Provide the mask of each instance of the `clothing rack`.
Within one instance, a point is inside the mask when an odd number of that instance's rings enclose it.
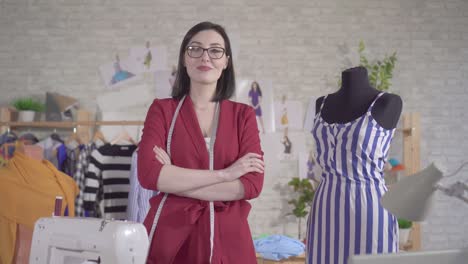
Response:
[[[76,121],[41,121],[23,122],[11,121],[11,111],[7,108],[0,108],[0,128],[7,127],[29,127],[52,128],[77,128],[81,126],[85,127],[104,126],[127,126],[134,125],[138,126],[144,124],[144,121],[125,120],[109,121],[98,121],[93,118],[91,112],[84,110],[77,110]]]
[[[132,121],[121,120],[117,121],[66,121],[62,122],[56,121],[43,121],[21,122],[0,122],[0,127],[31,127],[52,128],[76,128],[80,126],[92,127],[93,126],[127,126],[134,125],[138,126],[144,124],[144,121]]]
[[[24,122],[12,121],[11,112],[8,108],[0,108],[0,135],[6,131],[9,131],[13,128],[25,127],[30,128],[39,128],[68,129],[73,129],[73,133],[76,133],[78,137],[84,142],[90,142],[92,130],[97,131],[96,127],[101,126],[143,126],[144,122],[145,121],[125,120],[99,121],[95,120],[94,116],[89,111],[79,110],[77,112],[75,121],[38,121]]]

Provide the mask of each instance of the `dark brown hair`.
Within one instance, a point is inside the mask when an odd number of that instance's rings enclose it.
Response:
[[[228,63],[227,68],[223,70],[219,79],[218,78],[215,94],[211,101],[217,102],[232,97],[235,91],[235,78],[232,55],[232,52],[229,38],[226,33],[224,28],[217,24],[210,22],[201,22],[190,29],[186,34],[181,44],[179,54],[177,72],[172,92],[172,97],[176,99],[181,99],[183,96],[188,94],[190,90],[190,78],[184,65],[184,57],[186,50],[188,44],[193,37],[195,35],[201,31],[208,30],[213,30],[220,34],[223,38],[225,43],[225,56],[228,56]]]

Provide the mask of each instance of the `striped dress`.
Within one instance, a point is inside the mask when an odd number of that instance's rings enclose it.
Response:
[[[391,141],[394,134],[394,129],[388,130],[380,126],[373,118],[371,114],[372,107],[382,94],[381,92],[374,100],[365,114],[352,121],[343,124],[333,123],[327,123],[321,116],[321,112],[327,98],[325,96],[320,109],[315,118],[312,133],[316,142],[317,156],[317,162],[322,169],[321,182],[317,189],[308,219],[307,241],[307,264],[322,264],[347,263],[348,255],[398,252],[398,231],[396,218],[381,206],[380,198],[387,190],[384,182],[383,171]]]

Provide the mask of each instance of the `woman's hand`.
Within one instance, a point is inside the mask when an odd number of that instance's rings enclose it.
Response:
[[[236,161],[230,166],[226,169],[220,170],[220,175],[224,181],[232,181],[239,178],[247,173],[254,172],[263,173],[264,169],[264,163],[261,159],[261,155],[254,153],[248,153]]]
[[[153,149],[153,150],[155,154],[156,159],[161,163],[165,165],[171,165],[171,161],[169,156],[166,152],[166,151],[161,148],[160,148],[157,146],[156,145]]]

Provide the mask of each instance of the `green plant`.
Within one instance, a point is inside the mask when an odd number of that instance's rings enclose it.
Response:
[[[42,112],[44,109],[45,108],[43,104],[37,101],[32,98],[19,98],[21,99],[17,99],[11,104],[19,111],[28,111]]]
[[[315,192],[311,183],[308,179],[301,179],[297,177],[293,177],[288,183],[289,186],[292,186],[295,193],[296,198],[289,200],[288,203],[293,205],[294,207],[292,211],[289,215],[295,215],[298,219],[299,223],[298,224],[298,237],[300,240],[301,228],[301,219],[308,215],[308,210],[313,200]]]
[[[387,91],[391,85],[390,81],[393,76],[393,71],[397,60],[395,51],[391,56],[386,55],[382,60],[377,60],[370,62],[364,54],[365,46],[364,42],[361,40],[359,44],[359,49],[358,49],[360,60],[360,66],[364,67],[368,70],[369,80],[372,86],[381,91]]]
[[[407,229],[412,227],[412,221],[406,220],[407,219],[398,218],[400,219],[396,219],[398,220],[398,224],[399,228],[403,229]]]

